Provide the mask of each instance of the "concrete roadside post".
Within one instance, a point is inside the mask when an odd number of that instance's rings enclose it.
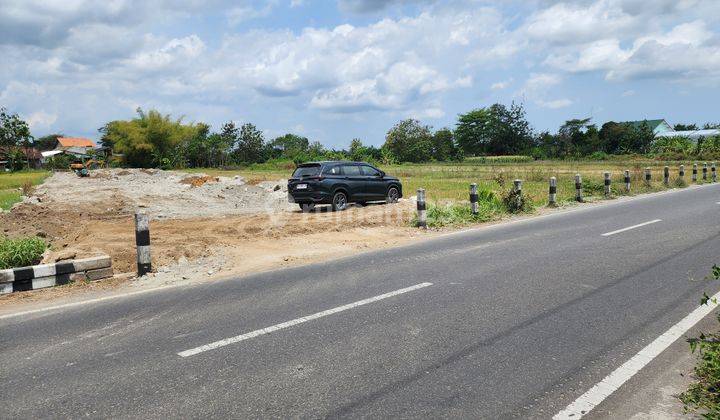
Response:
[[[419,188],[417,191],[417,211],[418,221],[417,225],[421,228],[427,228],[426,213],[425,188]]]
[[[522,204],[522,180],[518,179],[513,180],[514,187],[513,187],[515,194],[516,192],[515,198],[517,201],[517,207],[520,208]]]
[[[556,177],[551,177],[549,181],[549,205],[551,206],[555,206],[556,204],[557,185],[557,181]]]
[[[685,171],[685,169],[684,165],[680,165],[679,170],[679,176],[681,183],[684,179]]]
[[[697,182],[697,163],[695,163],[693,164],[692,175],[692,182],[695,183]]]
[[[651,184],[652,175],[651,174],[651,168],[647,167],[646,169],[645,167],[645,182],[646,186],[650,186]]]
[[[580,174],[576,174],[575,177],[576,201],[581,202],[583,201],[582,192],[582,179]]]
[[[717,177],[716,164],[714,161],[711,166],[711,173],[712,181],[713,183],[717,182]]]
[[[630,172],[629,170],[625,170],[624,173],[624,180],[626,193],[629,193],[631,190],[631,181]]]
[[[708,164],[707,163],[703,163],[702,174],[702,178],[703,182],[707,181]]]
[[[605,197],[609,197],[611,193],[611,176],[610,172],[604,172],[604,187]]]
[[[663,182],[666,187],[669,186],[669,179],[670,177],[669,172],[669,168],[670,167],[666,166],[664,168],[664,173]]]
[[[472,212],[473,216],[478,214],[478,195],[477,184],[473,182],[470,186],[470,200]]]
[[[135,212],[135,231],[137,254],[137,266],[138,278],[152,271],[150,244],[149,221],[149,216],[139,210]]]

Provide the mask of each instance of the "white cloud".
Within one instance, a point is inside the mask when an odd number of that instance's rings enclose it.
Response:
[[[41,130],[49,128],[53,124],[57,121],[59,115],[52,113],[48,113],[42,110],[33,113],[28,116],[26,120],[29,125],[31,130]]]
[[[495,91],[499,90],[503,90],[510,86],[512,83],[512,79],[508,79],[510,80],[501,81],[493,83],[490,87],[491,90]]]
[[[535,103],[540,106],[544,108],[554,109],[558,109],[567,107],[573,104],[572,100],[565,98],[564,99],[548,100],[550,101],[542,100],[536,100]]]

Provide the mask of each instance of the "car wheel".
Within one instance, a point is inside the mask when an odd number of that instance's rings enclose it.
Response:
[[[397,203],[399,199],[399,190],[395,187],[391,187],[388,191],[386,199],[387,203]]]
[[[348,204],[347,197],[345,193],[341,192],[336,192],[334,196],[333,195],[332,206],[332,210],[335,211],[342,211],[346,209]]]
[[[305,213],[313,211],[315,207],[315,204],[313,203],[301,203],[299,205],[302,212]]]

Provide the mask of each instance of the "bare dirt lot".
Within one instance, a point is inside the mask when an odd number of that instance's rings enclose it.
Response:
[[[224,178],[165,171],[133,170],[93,170],[89,178],[80,178],[71,173],[56,173],[37,189],[34,195],[8,213],[0,214],[0,224],[6,236],[39,235],[49,242],[55,255],[61,251],[82,256],[103,253],[111,255],[116,273],[130,273],[135,271],[135,255],[133,214],[138,207],[150,214],[153,263],[158,272],[150,280],[173,281],[201,276],[205,278],[262,271],[349,255],[359,251],[394,246],[428,234],[409,227],[414,205],[408,199],[392,206],[381,204],[356,207],[337,213],[322,211],[302,213],[287,202],[285,180],[248,185],[241,177]],[[9,296],[0,298],[0,303],[19,299]],[[124,281],[110,282],[114,287]]]

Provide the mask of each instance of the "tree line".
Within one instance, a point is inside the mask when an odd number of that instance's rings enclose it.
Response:
[[[459,114],[454,128],[444,127],[437,130],[414,119],[404,119],[390,128],[381,147],[366,145],[359,139],[353,139],[348,149],[330,149],[301,135],[289,133],[268,140],[262,131],[250,123],[238,125],[231,121],[224,124],[214,133],[208,124],[191,122],[152,110],[147,112],[137,108],[137,114],[133,119],[109,121],[99,129],[101,145],[113,152],[120,164],[133,167],[154,167],[167,168],[236,166],[278,160],[302,161],[348,159],[382,163],[444,161],[460,160],[472,156],[522,155],[540,159],[604,158],[609,155],[630,154],[652,154],[659,157],[680,159],[694,155],[720,154],[720,139],[695,142],[685,139],[656,139],[650,126],[645,122],[638,124],[607,122],[598,128],[589,118],[568,120],[555,133],[534,131],[526,117],[523,104],[513,103],[509,106],[497,104]],[[58,134],[34,139],[26,122],[2,108],[0,112],[0,147],[38,147],[42,149],[52,147]],[[693,124],[677,124],[675,130],[693,130],[699,127]],[[718,125],[706,124],[703,128],[714,128]]]

